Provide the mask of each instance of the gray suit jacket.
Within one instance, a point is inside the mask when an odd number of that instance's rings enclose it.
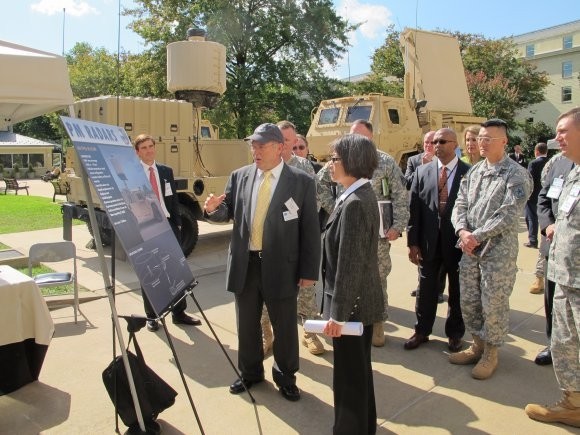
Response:
[[[379,217],[377,199],[370,184],[365,184],[349,195],[344,202],[336,206],[327,223],[324,238],[324,250],[322,271],[324,280],[323,315],[325,319],[333,318],[338,321],[361,321],[365,326],[383,320],[384,306],[383,296],[378,267],[377,249],[378,245]]]
[[[269,207],[264,225],[262,269],[262,285],[265,299],[280,299],[297,295],[299,279],[318,280],[320,257],[320,235],[314,179],[303,171],[284,165]],[[231,175],[225,190],[226,198],[215,212],[206,216],[210,221],[226,222],[233,218],[234,224],[227,263],[227,290],[237,294],[241,293],[245,283],[249,257],[249,240],[251,228],[252,188],[257,172],[257,167],[253,164],[234,171]],[[285,221],[282,213],[287,210],[285,204],[291,197],[299,208],[297,219]]]
[[[407,166],[406,171],[404,176],[406,181],[406,187],[408,191],[410,189],[413,181],[414,173],[416,172],[417,168],[421,166],[422,162],[422,158],[424,153],[419,153],[419,154],[412,156],[407,159]]]

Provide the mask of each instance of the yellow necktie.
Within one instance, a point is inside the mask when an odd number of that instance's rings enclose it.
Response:
[[[256,201],[256,205],[254,213],[254,218],[252,224],[250,240],[254,249],[260,250],[262,249],[263,229],[265,219],[271,198],[271,171],[264,171],[264,178],[259,188]]]

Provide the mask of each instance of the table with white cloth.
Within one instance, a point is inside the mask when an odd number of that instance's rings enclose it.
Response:
[[[0,395],[12,392],[25,385],[38,379],[48,346],[54,333],[54,325],[45,301],[36,283],[28,276],[7,265],[0,265]]]

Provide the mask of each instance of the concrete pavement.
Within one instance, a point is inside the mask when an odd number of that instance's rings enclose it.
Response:
[[[405,240],[401,239],[392,246],[393,270],[389,278],[390,318],[386,325],[388,337],[384,348],[373,348],[373,362],[379,433],[416,434],[480,434],[554,434],[579,433],[575,429],[561,425],[547,425],[530,420],[522,410],[528,402],[548,403],[558,399],[560,395],[552,368],[536,366],[532,360],[545,343],[543,295],[530,295],[528,288],[532,281],[537,251],[521,247],[518,259],[518,275],[511,299],[510,334],[500,353],[500,365],[493,377],[485,382],[470,377],[471,368],[448,364],[444,326],[445,304],[440,305],[431,341],[413,351],[404,351],[403,342],[413,334],[415,300],[408,295],[416,284],[416,269],[407,259]],[[56,329],[39,380],[0,398],[0,434],[105,434],[114,432],[114,410],[101,381],[101,374],[112,358],[111,312],[95,253],[83,247],[90,238],[84,226],[75,226],[72,235],[80,256],[79,281],[98,298],[82,304],[80,321],[74,325],[71,306],[51,311]],[[286,402],[276,390],[271,377],[272,355],[265,360],[266,382],[253,387],[255,406],[246,395],[232,396],[227,389],[235,375],[206,322],[199,328],[173,325],[169,320],[168,327],[205,433],[321,434],[331,432],[333,415],[332,402],[332,355],[330,341],[324,340],[328,352],[321,356],[313,356],[300,347],[301,367],[296,379],[303,398],[297,403]],[[233,297],[224,290],[224,274],[230,228],[201,224],[199,244],[188,261],[199,282],[194,294],[221,342],[234,362],[238,355]],[[165,336],[162,332],[150,333],[144,329],[137,334],[148,365],[178,391],[175,405],[162,413],[159,418],[165,434],[195,434],[200,432]],[[143,310],[136,277],[127,264],[116,261],[117,291],[116,305],[119,314],[141,314]],[[62,239],[62,230],[54,229],[18,234],[0,235],[0,241],[24,253],[34,241]],[[188,312],[201,315],[190,300]],[[527,240],[522,222],[519,242]]]

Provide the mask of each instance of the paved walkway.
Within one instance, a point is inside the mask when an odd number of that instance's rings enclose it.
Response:
[[[386,347],[372,349],[378,412],[379,434],[482,434],[562,434],[579,432],[563,425],[545,425],[528,419],[523,410],[527,402],[550,402],[560,398],[552,368],[536,366],[532,359],[545,343],[543,305],[543,295],[529,295],[528,288],[533,278],[536,250],[521,248],[518,263],[519,272],[511,299],[510,334],[500,353],[500,365],[495,375],[488,381],[477,381],[470,377],[470,368],[448,364],[444,326],[445,304],[440,305],[431,341],[414,351],[405,351],[402,344],[413,332],[415,300],[408,295],[416,284],[416,268],[407,259],[404,238],[392,247],[393,271],[389,278],[390,318],[386,325],[388,337]],[[300,347],[301,367],[296,379],[302,391],[302,400],[291,404],[281,397],[271,380],[272,355],[265,360],[266,382],[253,388],[256,404],[252,404],[246,395],[232,396],[226,388],[236,377],[208,325],[208,320],[229,355],[236,362],[237,344],[233,297],[224,290],[224,274],[230,228],[201,224],[199,245],[188,260],[199,282],[195,295],[207,320],[198,328],[176,326],[168,322],[168,328],[206,434],[270,434],[330,434],[332,424],[332,355],[330,342],[326,340],[327,353],[315,357]],[[71,306],[51,311],[56,329],[39,380],[0,398],[0,434],[113,434],[115,424],[113,407],[102,384],[101,373],[112,359],[111,311],[95,253],[83,247],[90,237],[84,226],[74,226],[73,237],[81,256],[79,279],[98,298],[82,304],[80,321],[74,325]],[[144,330],[137,335],[148,364],[179,392],[175,405],[162,413],[159,418],[165,434],[195,434],[200,432],[164,333],[150,333]],[[116,303],[118,314],[140,314],[143,310],[136,277],[127,264],[116,261],[117,292]],[[63,236],[60,228],[19,234],[0,235],[0,241],[25,253],[30,244],[40,240],[58,240]],[[190,313],[201,316],[193,302],[189,301]],[[526,241],[523,226],[519,242]]]

